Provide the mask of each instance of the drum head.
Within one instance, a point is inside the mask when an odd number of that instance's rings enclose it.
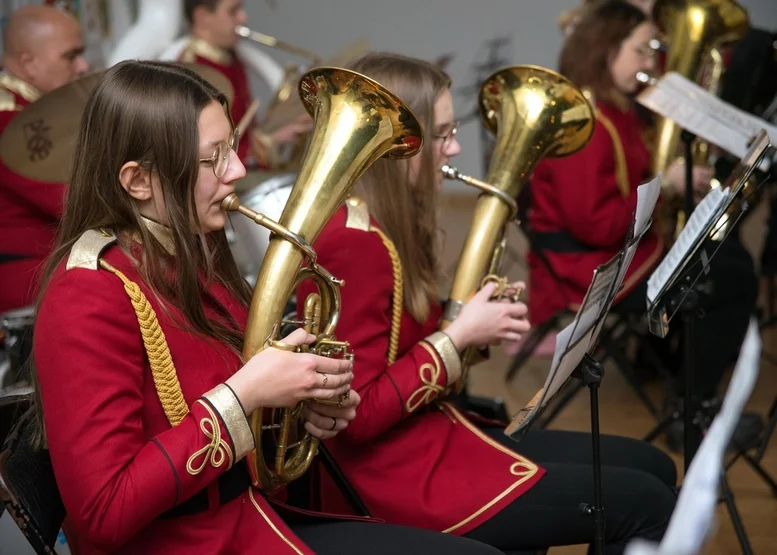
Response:
[[[253,287],[264,256],[269,244],[270,231],[240,214],[230,214],[227,232],[231,251],[242,274]],[[289,197],[292,188],[297,178],[297,174],[283,174],[264,181],[240,196],[241,204],[276,221],[279,219]]]
[[[27,325],[31,325],[35,315],[34,307],[30,306],[17,309],[0,314],[0,325],[4,329],[17,329]]]

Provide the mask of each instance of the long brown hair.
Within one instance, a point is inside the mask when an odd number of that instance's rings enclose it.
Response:
[[[586,9],[563,45],[559,60],[559,71],[579,87],[588,89],[598,99],[616,101],[622,97],[616,90],[610,71],[610,62],[624,40],[629,37],[635,28],[648,19],[643,11],[629,3],[621,0],[610,0]]]
[[[426,138],[421,152],[415,156],[421,156],[420,170],[415,180],[411,180],[410,160],[379,160],[367,170],[354,189],[367,202],[371,214],[394,244],[401,260],[404,286],[404,304],[409,313],[420,323],[428,319],[430,299],[438,297],[439,248],[437,244],[438,231],[436,214],[438,199],[434,161],[434,141],[430,139],[435,130],[434,107],[439,95],[450,87],[450,78],[441,68],[425,61],[390,53],[370,53],[352,63],[350,68],[377,81],[404,101],[420,121]]]
[[[106,72],[88,100],[82,117],[64,215],[59,228],[57,244],[45,267],[38,306],[45,295],[46,284],[82,234],[91,229],[108,229],[119,238],[119,245],[127,252],[138,253],[134,237],[139,239],[142,247],[137,265],[142,278],[164,305],[179,308],[185,320],[182,325],[206,337],[227,344],[239,353],[244,338],[237,324],[227,325],[207,318],[201,299],[208,294],[200,275],[208,282],[220,282],[247,307],[251,294],[232,257],[224,230],[204,234],[195,209],[194,188],[199,171],[199,115],[212,102],[219,102],[230,117],[226,97],[196,74],[175,64],[149,61],[127,61],[115,65]],[[158,176],[175,251],[175,273],[171,275],[168,255],[143,222],[137,205],[120,184],[119,171],[130,160]],[[37,378],[33,361],[30,378],[37,391]]]

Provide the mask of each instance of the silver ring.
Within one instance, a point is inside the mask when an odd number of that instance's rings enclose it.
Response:
[[[337,419],[334,417],[332,417],[333,423],[331,429],[330,427],[330,431],[333,431],[336,427],[337,423]]]

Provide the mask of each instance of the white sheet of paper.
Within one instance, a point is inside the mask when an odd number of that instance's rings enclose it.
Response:
[[[740,158],[746,154],[749,143],[762,129],[766,130],[772,143],[777,139],[777,127],[762,119],[732,106],[681,75],[671,72],[661,78],[656,85],[648,88],[638,96],[638,101],[651,110],[671,120],[684,129]],[[764,170],[768,169],[769,159],[764,159],[759,167]]]
[[[667,530],[659,546],[641,540],[630,543],[626,550],[626,555],[694,555],[699,554],[715,526],[715,512],[718,500],[718,488],[722,474],[724,454],[745,405],[751,395],[759,374],[761,341],[757,322],[752,319],[721,409],[704,438],[689,468],[682,485],[680,494]]]
[[[661,174],[648,183],[640,185],[637,190],[638,196],[637,206],[635,214],[635,225],[634,232],[635,236],[641,236],[646,231],[652,220],[652,217],[656,204],[661,192]]]
[[[697,206],[673,246],[652,274],[648,280],[647,298],[650,303],[654,301],[661,290],[671,277],[675,270],[684,260],[692,247],[701,236],[704,230],[712,219],[717,215],[729,196],[729,189],[716,188],[711,190]]]

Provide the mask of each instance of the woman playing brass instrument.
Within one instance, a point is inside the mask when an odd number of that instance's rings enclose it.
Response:
[[[82,121],[67,204],[57,248],[49,262],[34,334],[35,378],[48,447],[65,508],[75,530],[80,553],[290,553],[495,553],[490,547],[438,534],[369,522],[346,522],[308,512],[304,516],[251,486],[244,458],[255,442],[245,415],[258,407],[290,407],[306,400],[305,428],[318,438],[331,438],[348,425],[360,400],[355,391],[341,407],[323,407],[313,399],[334,399],[349,390],[353,376],[350,362],[268,348],[249,360],[241,360],[241,348],[251,294],[232,259],[223,230],[226,218],[219,205],[246,171],[233,150],[236,140],[225,97],[193,73],[174,65],[151,62],[124,62],[109,69],[88,101]],[[283,340],[298,345],[315,339],[298,329]]]
[[[459,354],[466,347],[516,341],[529,330],[525,304],[489,301],[494,285],[489,283],[469,301],[445,332],[438,331],[442,314],[437,285],[440,253],[436,220],[443,165],[460,152],[449,77],[432,64],[402,56],[377,53],[353,63],[352,69],[379,81],[403,99],[421,121],[425,130],[423,152],[408,161],[375,162],[355,187],[356,192],[331,219],[314,244],[321,264],[344,281],[338,336],[349,342],[355,354],[353,388],[363,398],[356,417],[337,437],[324,442],[372,515],[393,523],[407,524],[476,539],[504,550],[526,549],[591,542],[594,524],[578,511],[579,503],[593,492],[589,434],[533,431],[518,445],[496,428],[482,428],[447,401],[447,394],[462,376]],[[625,438],[603,437],[606,554],[621,554],[628,540],[635,537],[660,539],[674,505],[675,467],[670,459],[652,446]],[[321,509],[336,512],[348,510],[340,494],[325,474],[321,476]],[[310,288],[300,287],[297,298],[305,298]]]
[[[624,1],[604,2],[587,12],[567,39],[560,55],[560,73],[591,93],[596,109],[596,124],[593,138],[583,150],[562,159],[545,159],[536,166],[531,183],[532,208],[529,213],[533,235],[532,250],[528,256],[530,273],[529,311],[533,322],[539,324],[564,309],[575,309],[582,300],[597,266],[609,260],[624,246],[637,201],[637,187],[651,179],[649,129],[633,98],[639,87],[637,72],[652,72],[655,62],[649,43],[657,31],[644,12]],[[722,375],[736,355],[755,305],[757,286],[750,257],[742,247],[726,240],[714,259],[700,289],[700,302],[705,314],[696,328],[698,336],[690,340],[699,345],[697,391],[706,399],[712,399]],[[663,257],[665,250],[657,224],[641,241],[616,301],[616,309],[644,311],[647,279]],[[680,158],[663,172],[663,196],[685,194],[684,163]],[[669,348],[673,340],[661,341],[651,335],[671,371],[680,372],[681,352]],[[700,194],[708,190],[712,170],[697,166],[693,169],[694,189]],[[667,429],[670,449],[679,450],[682,444],[682,421],[675,422]],[[681,398],[684,379],[677,379],[677,395]],[[672,326],[670,334],[682,333],[682,326]]]

